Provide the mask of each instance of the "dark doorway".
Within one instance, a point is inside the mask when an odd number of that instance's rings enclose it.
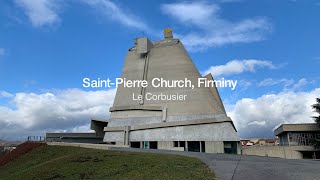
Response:
[[[301,152],[303,156],[303,159],[313,159],[313,152],[309,151],[304,151],[302,152]]]
[[[149,149],[150,148],[150,144],[149,141],[144,141],[142,142],[143,146],[144,149]]]
[[[200,152],[200,141],[190,141],[186,142],[188,143],[188,151],[195,152]]]
[[[320,159],[320,152],[318,151],[299,151],[302,153],[303,159]]]
[[[229,141],[224,141],[224,153],[231,154],[237,154],[237,142]]]
[[[133,148],[140,148],[140,142],[130,142],[130,147]]]
[[[174,147],[179,147],[179,141],[174,141]]]
[[[158,145],[157,141],[150,141],[150,149],[157,149],[157,143]]]
[[[205,152],[205,141],[201,141],[201,152]]]
[[[185,141],[179,141],[179,147],[183,147],[185,152]]]
[[[174,141],[174,147],[183,147],[184,151],[186,150],[186,147],[185,149],[186,145],[185,141]]]

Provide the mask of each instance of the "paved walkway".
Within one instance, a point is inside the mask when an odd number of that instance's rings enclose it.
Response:
[[[143,149],[123,148],[110,148],[113,150],[127,151],[140,152],[146,152],[166,154],[174,154],[181,155],[198,158],[207,164],[217,175],[220,179],[225,180],[320,180],[320,161],[314,160],[295,160],[278,158],[251,156],[220,154],[201,153],[191,152],[170,151],[166,150],[147,150]]]

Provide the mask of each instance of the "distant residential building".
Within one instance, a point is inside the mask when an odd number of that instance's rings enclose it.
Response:
[[[252,142],[254,145],[258,143],[257,142],[262,138],[249,138],[250,142]]]
[[[276,138],[274,139],[259,139],[257,143],[256,144],[256,145],[265,146],[272,146],[280,144],[278,143],[278,139]]]
[[[272,146],[280,144],[278,143],[278,139],[277,138],[273,139],[253,138],[250,138],[246,139],[241,139],[241,145],[244,146]]]
[[[0,146],[0,157],[13,150],[17,148],[14,146]]]
[[[252,143],[250,139],[241,139],[240,142],[241,140],[241,145],[244,146],[250,146],[254,145],[253,141]]]
[[[14,146],[7,146],[9,147],[4,147],[4,151],[11,151],[17,148]]]

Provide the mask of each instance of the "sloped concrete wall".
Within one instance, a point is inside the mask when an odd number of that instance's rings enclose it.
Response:
[[[207,114],[214,113],[220,114],[225,112],[208,87],[198,87],[197,84],[198,78],[202,77],[189,56],[181,42],[178,40],[172,40],[170,41],[159,41],[150,51],[146,57],[141,57],[141,54],[138,54],[134,48],[128,51],[121,77],[130,80],[142,80],[145,64],[146,61],[148,63],[147,78],[149,85],[146,89],[145,93],[151,93],[155,95],[162,94],[174,94],[178,93],[187,95],[187,99],[184,101],[170,101],[156,100],[144,101],[144,105],[162,106],[168,108],[168,116],[177,115]],[[129,106],[140,105],[139,102],[132,99],[132,93],[141,94],[141,88],[126,88],[122,86],[118,87],[113,107],[122,106]],[[162,78],[166,80],[183,80],[187,77],[195,86],[194,90],[188,87],[183,88],[177,87],[173,88],[163,87],[154,88],[151,84],[154,78]],[[136,111],[123,111],[119,112],[111,112],[111,118],[141,117],[150,116],[158,116],[157,112],[151,112],[147,114],[144,112],[139,113]]]

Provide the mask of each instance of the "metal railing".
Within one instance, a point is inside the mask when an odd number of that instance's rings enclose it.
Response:
[[[26,140],[26,141],[31,142],[45,142],[45,137],[43,136],[28,136]]]

